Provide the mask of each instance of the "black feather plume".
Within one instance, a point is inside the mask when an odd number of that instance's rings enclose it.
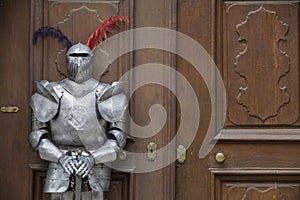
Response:
[[[39,36],[46,37],[46,36],[50,36],[56,38],[58,38],[59,41],[63,41],[68,49],[72,46],[72,44],[68,38],[59,30],[49,26],[44,26],[46,27],[42,27],[35,31],[33,37],[33,44],[36,44],[36,42]]]

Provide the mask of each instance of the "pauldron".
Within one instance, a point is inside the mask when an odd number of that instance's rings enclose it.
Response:
[[[124,120],[126,120],[121,118],[127,113],[125,113],[127,108],[128,102],[127,97],[122,93],[124,84],[122,83],[124,82],[115,82],[111,84],[113,85],[106,85],[106,87],[101,91],[96,91],[97,100],[97,104],[98,110],[101,115],[106,121],[111,122],[115,122]]]
[[[32,95],[30,104],[32,108],[33,113],[37,120],[41,122],[47,122],[51,120],[58,112],[60,103],[60,99],[63,97],[64,89],[60,84],[61,83],[53,82],[49,83],[47,80],[36,81],[37,92],[33,95]],[[97,100],[97,106],[99,113],[103,119],[109,122],[116,122],[125,120],[121,118],[125,115],[128,103],[127,97],[122,93],[123,89],[123,82],[115,82],[111,85],[98,83],[100,84],[95,92]]]
[[[47,122],[49,121],[57,114],[59,106],[59,101],[63,94],[63,89],[58,83],[54,82],[50,83],[45,80],[41,80],[43,81],[37,81],[36,84],[37,92],[33,95],[32,95],[30,103],[33,113],[37,120],[41,122]]]

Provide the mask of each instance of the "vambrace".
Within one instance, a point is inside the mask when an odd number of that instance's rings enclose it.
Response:
[[[63,152],[54,145],[50,140],[45,138],[41,140],[39,145],[38,148],[39,154],[41,158],[41,159],[53,162],[58,162],[60,157],[63,155]]]
[[[126,143],[127,138],[125,134],[121,131],[116,129],[114,129],[110,130],[107,134],[107,136],[109,139],[113,139],[117,141],[117,145],[121,148],[125,148],[124,147]]]
[[[48,135],[48,131],[45,129],[41,129],[39,130],[35,130],[31,132],[28,139],[31,146],[33,150],[37,151],[37,148],[40,142],[44,137]]]
[[[95,162],[95,164],[97,164],[111,162],[115,161],[117,158],[117,152],[120,148],[118,146],[116,141],[111,139],[108,139],[104,144],[103,146],[102,146],[98,149],[92,152],[91,153],[94,158]]]
[[[31,146],[33,150],[37,151],[38,150],[37,148],[39,145],[40,141],[44,138],[48,138],[49,136],[48,127],[47,123],[41,122],[33,115],[32,116],[32,130],[30,134],[29,135],[28,139]]]

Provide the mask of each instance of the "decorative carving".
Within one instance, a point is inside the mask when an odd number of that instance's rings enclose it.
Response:
[[[300,2],[297,0],[292,0],[288,1],[256,1],[226,1],[224,2],[226,6],[226,12],[229,13],[230,9],[236,6],[244,5],[260,5],[258,6],[265,5],[281,5],[279,4],[286,5],[290,5],[296,8],[297,8],[297,4]]]
[[[64,24],[72,18],[72,15],[77,12],[84,10],[89,12],[95,14],[97,19],[101,22],[99,23],[103,22],[103,19],[100,18],[100,15],[98,11],[94,9],[92,9],[86,6],[87,5],[82,5],[81,7],[72,9],[68,12],[68,14],[66,18],[58,22],[58,26],[60,30]]]
[[[81,5],[80,7],[72,9],[69,11],[66,17],[58,22],[57,27],[64,32],[68,32],[65,30],[63,30],[67,22],[72,23],[72,19],[73,15],[82,11],[90,13],[94,16],[91,18],[96,20],[94,21],[99,21],[99,24],[96,24],[95,28],[96,27],[104,20],[100,17],[100,13],[97,10],[89,8],[89,7],[85,5]],[[57,73],[64,77],[66,77],[65,62],[65,57],[64,57],[66,50],[64,47],[63,49],[59,49],[56,54],[55,60],[54,61],[56,68]]]
[[[237,103],[245,108],[249,116],[259,119],[263,123],[267,120],[276,116],[277,116],[280,109],[290,102],[290,96],[283,82],[283,78],[290,72],[290,59],[288,54],[280,48],[280,42],[286,42],[286,37],[289,28],[287,24],[281,21],[275,11],[268,10],[262,5],[256,10],[248,13],[245,20],[236,26],[236,31],[239,37],[238,42],[245,48],[236,55],[234,66],[234,70],[240,79],[241,80],[240,85],[239,92],[237,96]],[[263,82],[267,84],[264,85],[258,84]],[[255,38],[255,40],[250,40],[250,38]],[[262,102],[267,102],[267,104],[260,103]]]
[[[196,4],[195,0],[185,0],[183,3],[183,7],[182,8],[188,12],[195,12],[195,6],[194,5]]]
[[[104,20],[105,16],[105,14],[101,12],[102,7],[104,4],[109,6],[113,8],[112,10],[114,14],[118,14],[118,1],[113,1],[103,2],[102,0],[102,6],[100,6],[95,7],[95,4],[92,4],[94,8],[90,8],[89,5],[84,4],[80,4],[80,6],[75,7],[68,11],[66,16],[62,19],[61,19],[57,22],[57,26],[62,32],[67,33],[69,32],[70,27],[72,27],[72,29],[80,29],[81,24],[75,23],[73,21],[76,16],[88,16],[90,26],[89,24],[87,28],[85,29],[90,29],[90,31],[87,30],[84,34],[88,34],[83,36],[81,35],[76,37],[80,37],[79,39],[77,38],[72,38],[72,40],[76,41],[87,42],[85,41],[81,41],[80,39],[81,37],[84,38],[88,38],[89,34],[93,32]],[[62,47],[63,48],[58,48],[56,51],[56,56],[55,54],[54,61],[55,65],[57,74],[58,74],[65,78],[66,77],[65,62],[65,57],[64,57],[66,49]],[[53,6],[60,6],[58,5],[57,4],[57,0],[50,5]],[[105,52],[105,50],[102,51]]]
[[[69,0],[66,2],[71,3],[88,3],[86,2],[93,3],[104,3],[102,2],[109,3],[107,2],[115,3],[119,3],[119,0],[104,0],[106,1],[102,0],[94,0],[90,1],[84,0]],[[47,0],[50,2],[61,3],[59,2],[64,3],[67,1],[65,0]]]
[[[288,185],[279,184],[276,182],[273,184],[238,184],[240,183],[235,184],[229,183],[231,184],[226,184],[227,188],[227,193],[229,197],[234,196],[241,200],[262,199],[268,199],[285,200],[287,199],[284,192],[280,191],[282,190],[286,190],[285,191],[289,190],[298,193],[298,189],[299,185],[292,185],[288,184]]]
[[[61,49],[57,52],[55,61],[53,62],[55,62],[56,70],[58,73],[59,74],[65,78],[67,77],[66,73],[66,69],[63,67],[59,67],[62,66],[60,65],[65,66],[66,62],[65,64],[65,58],[64,60],[65,56],[64,56],[66,53],[66,48],[62,49]]]
[[[279,200],[296,199],[300,199],[300,169],[295,169],[283,168],[278,171],[278,168],[258,169],[253,169],[233,168],[229,169],[213,168],[209,168],[212,174],[211,178],[212,184],[216,186],[213,195],[212,199],[219,199],[220,194],[224,200],[266,200],[264,199],[270,200],[275,199]]]

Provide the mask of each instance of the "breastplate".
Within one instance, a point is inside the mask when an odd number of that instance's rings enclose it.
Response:
[[[59,145],[76,146],[84,146],[88,149],[95,149],[100,147],[107,139],[106,135],[107,123],[106,121],[102,119],[98,113],[96,103],[95,89],[80,97],[75,97],[70,93],[64,90],[63,97],[61,98],[59,111],[56,117],[50,121],[52,139],[55,143]]]

